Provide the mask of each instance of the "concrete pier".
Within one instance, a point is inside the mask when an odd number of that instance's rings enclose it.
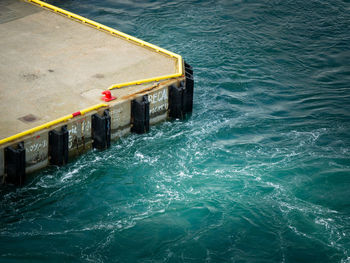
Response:
[[[115,139],[130,132],[139,120],[137,107],[144,109],[146,117],[141,121],[145,126],[174,117],[179,117],[192,110],[193,85],[192,68],[187,70],[181,56],[140,40],[108,27],[37,0],[26,1],[16,0],[2,0],[0,4],[0,113],[0,175],[5,183],[8,177],[13,177],[11,181],[22,183],[23,172],[18,170],[19,164],[14,162],[10,152],[25,151],[25,174],[38,170],[50,164],[55,158],[51,155],[55,148],[51,144],[54,139],[50,138],[53,130],[59,132],[68,129],[68,158],[83,153],[93,147],[94,140],[102,140],[97,134],[97,124],[92,124],[92,116],[106,116],[107,137]],[[114,99],[105,101],[109,94],[101,95],[105,91],[110,92]]]

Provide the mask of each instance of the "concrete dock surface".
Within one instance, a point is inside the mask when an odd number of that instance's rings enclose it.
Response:
[[[110,147],[111,140],[119,138],[131,132],[140,133],[148,132],[150,125],[169,119],[182,119],[192,111],[193,99],[193,68],[183,61],[181,56],[96,22],[38,0],[1,0],[0,5],[0,133],[0,182],[22,185],[27,174],[51,165],[64,165],[72,158],[94,148],[101,150]]]
[[[18,0],[1,0],[0,5],[0,102],[0,140],[7,137],[101,102],[101,93],[114,83],[118,83],[176,73],[176,59],[110,35],[110,34],[80,23],[27,2]],[[146,86],[140,85],[111,91],[118,98],[134,93]]]

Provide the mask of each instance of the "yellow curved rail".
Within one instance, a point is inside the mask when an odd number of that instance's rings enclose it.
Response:
[[[161,53],[170,57],[177,59],[177,73],[162,76],[158,76],[153,78],[143,79],[129,82],[119,83],[111,85],[108,89],[111,90],[116,88],[120,88],[133,85],[137,85],[166,79],[181,77],[183,73],[182,57],[179,55],[169,51],[147,42],[127,34],[91,20],[81,16],[49,4],[39,0],[26,0],[29,2],[47,9],[51,11],[65,16],[74,20],[93,27],[102,31],[110,33],[111,35],[120,37],[132,43],[137,44],[141,46],[147,47],[158,53]]]
[[[0,141],[0,145],[10,141],[12,141],[21,137],[37,132],[55,125],[69,120],[75,117],[75,115],[74,114],[70,114],[63,117],[57,119],[38,126],[33,128],[14,135],[1,140]],[[108,104],[102,103],[90,107],[82,110],[76,115],[83,115],[91,111],[96,110],[103,107],[108,107]]]

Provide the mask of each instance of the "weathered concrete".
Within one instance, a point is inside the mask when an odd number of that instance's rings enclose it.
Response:
[[[54,13],[28,3],[16,0],[9,1],[1,2],[0,13],[0,80],[0,139],[4,138],[101,102],[101,92],[107,89],[112,84],[176,73],[176,60],[131,43],[122,39],[81,24]],[[121,89],[113,92],[118,98],[134,93],[143,88],[142,86]]]
[[[107,89],[112,84],[176,73],[177,62],[175,58],[169,57],[74,21],[67,18],[19,0],[1,0],[0,5],[0,72],[0,140],[80,110],[103,102],[101,92]],[[59,130],[66,124],[69,132],[69,157],[78,155],[92,148],[91,116],[96,113],[102,115],[104,110],[108,107],[111,118],[111,138],[116,139],[130,132],[132,126],[131,101],[147,95],[150,102],[150,125],[168,119],[169,87],[184,85],[185,78],[182,76],[176,79],[172,79],[113,90],[112,95],[118,98],[110,102],[107,107],[89,112],[53,126],[0,145],[0,176],[5,175],[4,149],[8,146],[16,147],[19,142],[23,142],[26,153],[25,164],[27,174],[49,165],[49,131],[54,129]]]

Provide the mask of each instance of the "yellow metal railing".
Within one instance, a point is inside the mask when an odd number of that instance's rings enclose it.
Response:
[[[120,37],[135,44],[149,48],[157,53],[161,53],[177,60],[177,73],[145,79],[122,83],[114,84],[107,89],[111,90],[116,88],[120,88],[133,85],[138,85],[151,82],[158,81],[166,79],[175,78],[183,76],[183,66],[182,57],[179,55],[144,41],[119,31],[86,18],[49,4],[39,0],[26,0],[29,2],[49,10],[53,12],[67,17],[74,20],[93,27],[99,30],[109,33],[113,36]],[[70,114],[65,116],[30,129],[6,138],[0,140],[0,145],[17,139],[22,137],[45,129],[55,125],[69,120],[75,117],[75,114]],[[100,103],[88,108],[81,110],[78,115],[83,115],[91,111],[96,110],[103,107],[108,107],[108,104]]]

